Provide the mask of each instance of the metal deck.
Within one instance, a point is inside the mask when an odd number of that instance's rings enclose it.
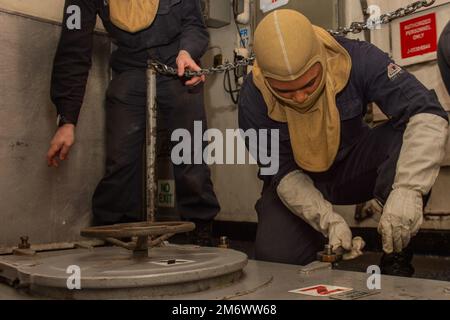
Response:
[[[78,249],[44,253],[40,253],[33,257],[7,256],[0,257],[0,276],[10,279],[19,276],[25,288],[15,289],[5,284],[0,284],[0,299],[40,299],[46,297],[65,299],[190,299],[194,300],[215,299],[233,300],[238,299],[263,300],[261,299],[289,300],[317,299],[328,300],[332,297],[312,297],[288,292],[301,288],[319,285],[332,285],[351,288],[357,291],[369,291],[366,284],[369,275],[364,273],[333,270],[327,267],[306,273],[303,267],[250,260],[241,274],[238,267],[243,267],[247,261],[244,255],[232,250],[224,250],[220,256],[206,248],[199,249],[195,255],[186,247],[173,247],[170,255],[157,255],[152,258],[136,257],[124,249],[115,247],[97,248],[92,250]],[[370,291],[372,294],[361,299],[390,300],[437,299],[450,300],[450,282],[411,278],[404,278],[388,276],[381,276],[381,290]],[[81,282],[82,290],[61,289],[68,276],[65,272],[67,263],[81,264],[83,274]],[[162,257],[196,261],[196,262],[167,265],[154,264],[163,261]],[[227,277],[217,278],[210,267],[217,263],[223,267],[215,269]],[[208,278],[218,280],[198,282],[193,281],[196,277],[200,280]],[[156,284],[170,285],[164,289]],[[234,258],[236,263],[230,263]]]

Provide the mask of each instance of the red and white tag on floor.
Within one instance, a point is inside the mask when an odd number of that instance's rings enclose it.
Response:
[[[328,297],[333,295],[340,294],[354,290],[352,289],[354,288],[349,288],[336,286],[326,285],[321,284],[319,285],[289,291],[290,293],[294,293],[311,296],[318,297]]]

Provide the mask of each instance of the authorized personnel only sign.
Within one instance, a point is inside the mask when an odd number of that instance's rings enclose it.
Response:
[[[432,13],[402,22],[400,23],[401,45],[401,53],[403,59],[414,57],[437,51],[437,35],[436,14]]]

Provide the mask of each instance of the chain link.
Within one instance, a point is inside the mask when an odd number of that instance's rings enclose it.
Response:
[[[400,8],[392,12],[384,14],[380,16],[378,21],[357,22],[353,22],[349,27],[344,28],[340,28],[337,30],[328,30],[332,35],[337,36],[345,36],[350,33],[355,34],[361,33],[362,31],[369,30],[373,30],[376,25],[387,24],[397,19],[410,15],[414,13],[421,8],[428,7],[434,4],[436,0],[423,0],[414,2],[403,8]]]
[[[184,74],[185,78],[190,78],[205,75],[209,75],[218,73],[222,73],[242,67],[252,65],[255,59],[253,54],[251,57],[240,60],[234,63],[230,63],[228,62],[222,65],[205,69],[202,69],[198,71],[193,71],[187,70]],[[177,69],[166,65],[157,61],[153,61],[149,64],[160,74],[165,75],[176,76],[178,73]]]
[[[437,0],[422,0],[409,4],[408,6],[400,8],[392,12],[381,15],[378,21],[356,22],[351,23],[350,27],[339,28],[338,30],[328,30],[328,32],[334,36],[345,36],[350,33],[354,34],[358,34],[366,30],[373,30],[376,24],[380,25],[389,23],[397,19],[413,14],[419,9],[428,7],[434,4]],[[250,57],[239,60],[234,63],[226,62],[225,64],[214,67],[198,70],[200,71],[193,71],[187,70],[184,75],[187,78],[197,77],[204,75],[208,75],[225,72],[252,65],[255,59],[255,55],[251,55]],[[176,76],[178,73],[177,69],[154,60],[150,62],[150,66],[153,67],[156,72],[162,75],[171,76]]]

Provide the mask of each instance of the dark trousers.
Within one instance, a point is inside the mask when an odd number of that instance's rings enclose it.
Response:
[[[385,203],[392,189],[398,159],[402,144],[404,129],[396,129],[388,122],[371,130],[360,139],[343,160],[336,163],[325,173],[307,173],[313,180],[317,189],[321,191],[325,198],[333,204],[338,205],[350,205],[362,203],[375,198]],[[268,182],[264,186],[261,197],[256,204],[256,208],[258,215],[258,226],[255,253],[257,259],[262,260],[283,263],[305,265],[316,260],[316,253],[322,250],[326,240],[323,236],[309,225],[286,208],[277,195],[276,188],[272,183]]]
[[[92,205],[95,224],[111,224],[121,222],[141,221],[144,217],[143,210],[143,188],[144,166],[143,152],[145,144],[146,126],[146,71],[142,69],[135,69],[122,72],[114,77],[109,86],[106,96],[106,173],[98,185],[93,196]],[[202,121],[204,131],[207,127],[204,106],[202,85],[192,88],[186,87],[179,79],[157,76],[158,137],[168,140],[175,129],[186,129],[193,135],[194,121]],[[210,170],[206,164],[184,164],[174,166],[174,174],[176,186],[177,209],[182,218],[188,220],[211,220],[216,216],[220,209],[210,177]]]

